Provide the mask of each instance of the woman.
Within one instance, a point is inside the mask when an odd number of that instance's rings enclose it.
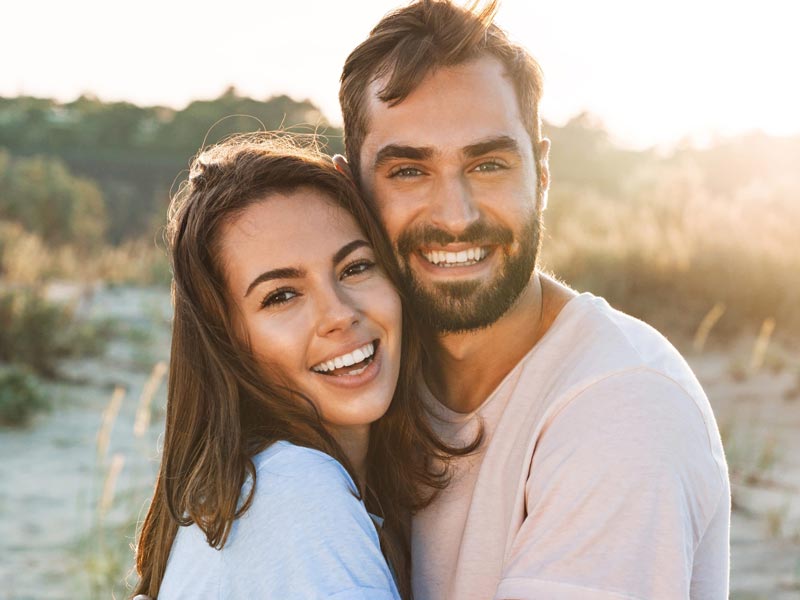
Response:
[[[447,480],[447,457],[474,449],[452,449],[440,442],[428,427],[414,389],[421,348],[411,318],[402,310],[389,248],[372,210],[323,155],[276,138],[238,137],[202,152],[194,161],[188,182],[172,201],[167,232],[173,271],[174,318],[163,457],[154,495],[137,547],[138,593],[161,598],[189,597],[280,598],[409,598],[409,546],[403,523],[405,515],[426,505]],[[366,509],[378,516],[374,525]]]

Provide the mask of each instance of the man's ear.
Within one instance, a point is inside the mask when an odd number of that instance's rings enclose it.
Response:
[[[540,165],[539,174],[540,178],[538,183],[542,191],[543,206],[540,208],[543,210],[547,208],[548,194],[550,183],[549,158],[549,152],[551,143],[548,138],[543,138],[538,142],[538,146]]]
[[[340,154],[334,154],[332,158],[333,163],[337,171],[338,171],[347,177],[352,181],[355,181],[352,172],[348,163],[346,157]]]

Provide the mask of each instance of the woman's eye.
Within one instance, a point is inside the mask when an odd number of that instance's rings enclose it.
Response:
[[[288,289],[280,289],[268,294],[262,299],[261,306],[265,308],[268,307],[282,305],[298,295],[294,290]]]
[[[374,261],[366,260],[359,260],[348,265],[343,269],[342,274],[343,278],[354,276],[371,270],[375,265]]]

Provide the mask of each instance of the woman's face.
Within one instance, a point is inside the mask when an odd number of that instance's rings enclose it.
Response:
[[[383,416],[389,405],[397,382],[401,350],[401,305],[399,296],[376,262],[374,253],[353,217],[324,193],[312,188],[301,188],[293,193],[271,195],[252,205],[223,228],[221,242],[222,264],[230,294],[239,309],[238,324],[266,373],[313,400],[327,426],[333,430],[361,429]]]

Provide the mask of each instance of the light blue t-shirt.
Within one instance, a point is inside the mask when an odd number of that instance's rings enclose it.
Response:
[[[363,503],[355,495],[356,488],[350,476],[338,461],[322,452],[280,441],[255,456],[256,486],[252,504],[242,517],[234,521],[229,538],[221,551],[209,546],[202,531],[195,525],[180,528],[173,544],[158,600],[185,598],[304,600],[315,599],[356,600],[399,600],[397,589],[380,547],[377,531]],[[249,480],[243,488],[243,497],[253,483]]]

